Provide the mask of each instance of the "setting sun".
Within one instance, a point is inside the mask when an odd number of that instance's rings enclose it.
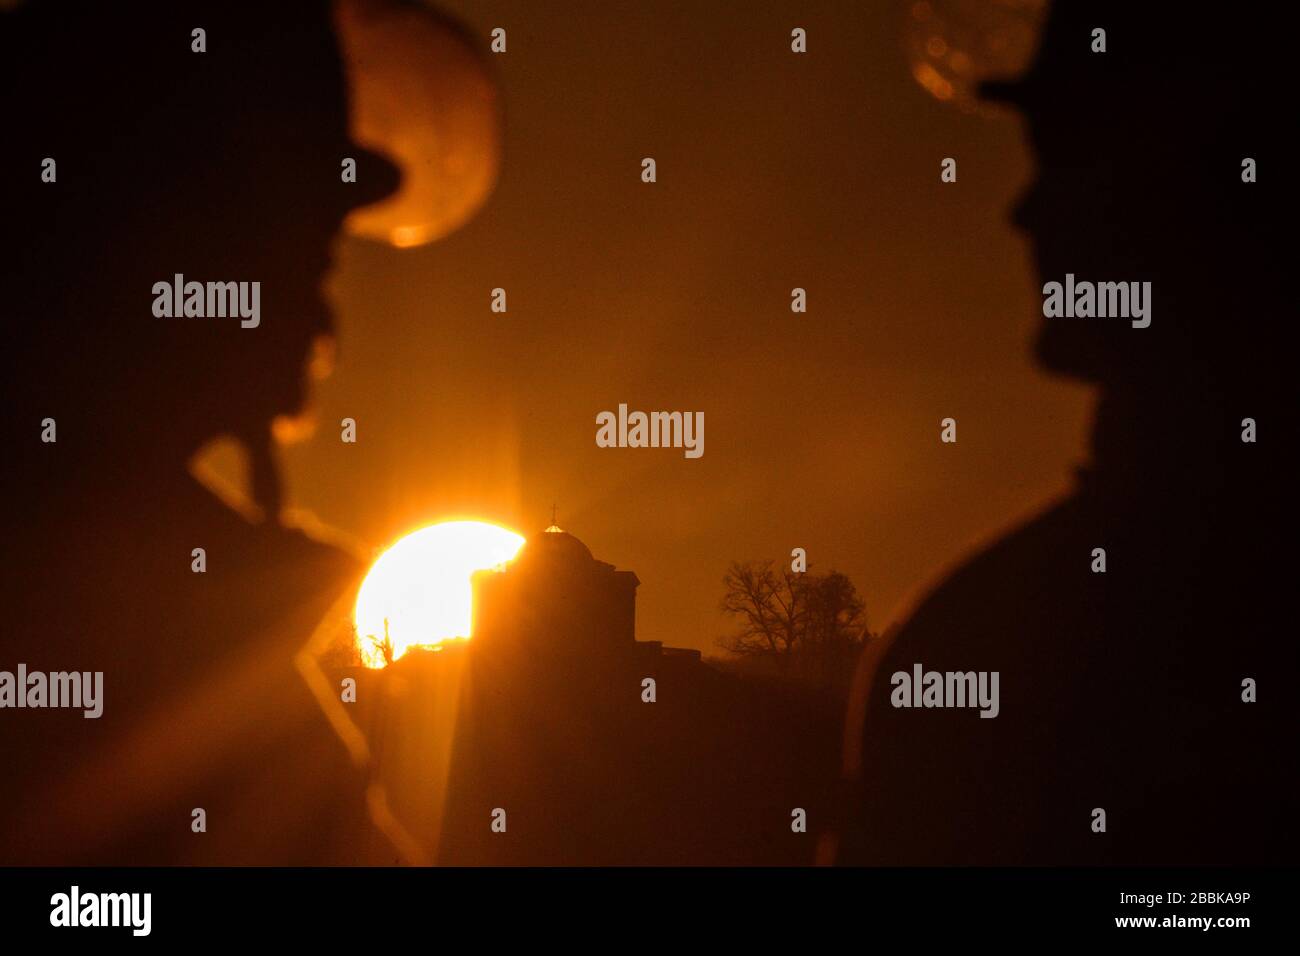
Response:
[[[514,558],[525,538],[507,529],[478,521],[453,521],[430,526],[407,535],[382,554],[370,570],[360,589],[354,615],[359,653],[366,667],[383,667],[387,660],[397,660],[412,646],[432,646],[448,639],[470,636],[472,603],[470,576],[475,571],[494,567]]]

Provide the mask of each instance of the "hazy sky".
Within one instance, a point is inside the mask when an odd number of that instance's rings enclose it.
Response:
[[[1085,447],[1090,392],[1039,373],[1028,354],[1040,300],[1024,243],[1006,222],[1007,208],[1032,174],[1018,119],[975,118],[931,99],[910,77],[901,39],[902,5],[892,3],[640,4],[594,2],[556,6],[524,1],[445,3],[483,38],[494,25],[508,28],[509,53],[493,58],[507,110],[501,182],[480,216],[447,240],[405,252],[347,239],[332,286],[340,323],[339,368],[318,391],[321,432],[285,455],[292,500],[376,547],[442,517],[479,517],[531,534],[549,523],[550,510],[600,558],[639,574],[638,637],[709,649],[728,625],[717,610],[725,568],[732,559],[785,558],[800,545],[814,566],[845,571],[864,594],[873,627],[889,624],[901,601],[984,537],[1032,511],[1067,482]],[[705,412],[705,454],[695,461],[672,449],[600,449],[594,416],[622,402],[634,409]],[[343,445],[333,424],[346,415],[358,420],[358,444]],[[808,30],[809,54],[792,55],[788,36],[795,25]],[[940,444],[939,422],[946,415],[958,420],[958,444]],[[958,159],[958,183],[941,184],[938,163],[946,155]],[[489,311],[490,289],[507,289],[509,313]],[[807,315],[788,308],[794,286],[808,289]],[[657,159],[658,183],[640,182],[640,159]]]

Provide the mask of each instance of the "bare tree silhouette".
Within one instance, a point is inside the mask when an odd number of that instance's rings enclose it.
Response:
[[[863,643],[871,637],[866,624],[865,604],[848,576],[833,570],[824,575],[803,575],[805,617],[801,653],[824,680],[831,681],[850,674]]]
[[[811,571],[797,572],[769,561],[733,562],[723,578],[724,594],[720,608],[740,622],[735,632],[718,640],[719,645],[737,656],[770,659],[786,672],[793,670],[829,679],[851,667],[862,644],[870,636],[865,625],[865,603],[848,577],[836,571],[820,574]]]
[[[368,635],[367,639],[375,650],[379,652],[386,666],[392,664],[395,658],[394,647],[389,631],[389,619],[384,617],[384,636],[382,640],[373,635]]]

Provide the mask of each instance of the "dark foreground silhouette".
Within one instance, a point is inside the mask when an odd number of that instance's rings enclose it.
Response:
[[[1021,108],[1039,172],[1014,217],[1031,241],[1041,280],[1152,281],[1152,325],[1141,330],[1120,319],[1043,319],[1036,350],[1045,367],[1100,387],[1091,458],[1068,497],[975,555],[934,589],[896,635],[864,697],[866,671],[847,724],[846,765],[860,792],[846,816],[842,861],[893,863],[1204,863],[1295,859],[1294,642],[1283,626],[1290,582],[1283,545],[1294,491],[1283,488],[1291,439],[1290,358],[1281,348],[1281,317],[1292,307],[1283,290],[1280,127],[1286,123],[1279,65],[1258,48],[1264,25],[1245,16],[1207,36],[1196,16],[1161,4],[1059,4],[1050,17],[1036,65],[1023,81],[988,90]],[[974,710],[894,708],[891,676],[920,662],[929,671],[1000,671],[1001,714],[980,720]],[[1244,157],[1278,173],[1242,182]],[[1095,27],[1107,29],[1108,52],[1090,51]],[[1241,441],[1246,417],[1258,422],[1258,442]],[[1092,573],[1095,547],[1107,551],[1106,573]],[[1258,682],[1258,702],[1243,702],[1244,680]],[[1097,808],[1106,811],[1105,833],[1092,829]]]
[[[0,863],[302,863],[344,860],[363,839],[363,783],[294,667],[294,655],[327,609],[362,570],[350,556],[281,526],[270,430],[274,417],[298,413],[304,400],[304,366],[314,340],[332,329],[319,287],[330,261],[330,244],[347,210],[391,193],[397,170],[348,140],[344,79],[326,4],[305,1],[259,5],[145,2],[124,10],[99,3],[31,3],[3,16],[0,91],[7,128],[3,164],[6,357],[0,601],[7,610],[0,651],[5,670],[104,672],[103,716],[90,721],[77,710],[5,710],[0,738]],[[200,281],[261,281],[261,325],[242,329],[238,318],[155,318],[151,288],[177,272]],[[186,461],[207,441],[222,434],[239,439],[251,454],[254,491],[267,519],[257,524],[224,506],[190,477]],[[358,157],[358,183],[340,183],[340,156]],[[191,52],[194,27],[206,29],[207,53]],[[206,549],[207,573],[190,571],[194,548]],[[40,181],[45,156],[57,161],[55,182]],[[193,810],[206,811],[207,833],[192,831]],[[40,441],[46,418],[56,421],[56,443]]]

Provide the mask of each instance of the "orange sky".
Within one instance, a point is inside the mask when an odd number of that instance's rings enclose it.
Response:
[[[332,285],[340,326],[338,370],[318,391],[321,431],[285,455],[292,502],[376,546],[442,517],[478,517],[531,533],[549,524],[550,509],[601,558],[640,575],[638,637],[709,649],[727,626],[716,607],[729,560],[784,556],[803,546],[814,566],[844,570],[864,593],[873,627],[889,624],[901,600],[970,546],[1063,489],[1085,446],[1090,392],[1038,373],[1028,354],[1040,302],[1024,244],[1006,223],[1006,209],[1031,174],[1017,119],[990,120],[964,115],[929,98],[910,78],[893,6],[850,4],[659,4],[653,14],[630,4],[584,3],[558,11],[536,2],[445,3],[483,38],[494,25],[509,31],[509,53],[494,58],[506,107],[505,158],[499,187],[477,219],[445,241],[405,252],[346,239]],[[707,451],[695,461],[672,449],[599,449],[594,416],[622,402],[634,409],[704,411]],[[358,420],[358,444],[343,444],[333,423],[346,416]],[[807,28],[810,53],[789,53],[789,30]],[[957,418],[959,443],[939,443],[939,420]],[[940,184],[939,161],[958,158],[958,183]],[[790,289],[808,289],[808,314],[790,313]],[[489,312],[489,292],[507,289],[509,313]],[[658,160],[658,183],[640,183],[643,156]]]

